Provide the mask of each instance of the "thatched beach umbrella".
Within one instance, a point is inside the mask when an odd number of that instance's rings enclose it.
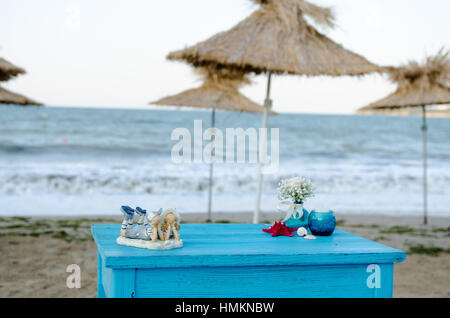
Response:
[[[426,105],[446,104],[450,104],[450,66],[449,51],[445,52],[441,49],[435,56],[426,57],[424,63],[420,64],[414,61],[410,62],[406,65],[397,68],[391,67],[384,68],[391,81],[397,85],[397,89],[390,95],[358,110],[358,112],[362,113],[375,110],[395,109],[409,107],[421,107],[422,111],[423,151],[423,180],[424,220],[424,224],[427,224],[427,140]]]
[[[43,105],[40,103],[35,101],[24,96],[10,91],[0,87],[0,104],[7,104],[30,105]],[[17,66],[0,57],[0,81],[7,81],[21,74],[25,74],[25,70]]]
[[[3,58],[0,57],[0,81],[7,81],[16,76],[20,74],[25,74],[25,70],[17,66],[16,66]]]
[[[343,75],[359,75],[380,70],[377,66],[371,63],[363,57],[344,48],[315,29],[304,17],[308,16],[317,24],[327,27],[334,27],[334,17],[330,9],[318,6],[302,0],[252,0],[261,6],[258,10],[229,30],[215,35],[207,40],[181,50],[170,53],[167,59],[178,60],[183,60],[195,66],[207,66],[219,69],[237,69],[258,74],[263,72],[268,74],[266,97],[264,107],[263,127],[267,128],[267,114],[272,104],[270,97],[271,74],[289,74],[313,76],[322,75],[338,76]],[[259,222],[260,200],[262,181],[262,168],[263,162],[260,157],[260,165],[258,175],[258,186],[254,218],[254,223]],[[266,149],[263,144],[263,154]]]
[[[200,73],[203,78],[203,83],[200,87],[184,91],[178,94],[166,97],[151,103],[156,105],[188,107],[208,109],[212,109],[211,118],[211,127],[215,128],[215,113],[216,109],[223,110],[256,113],[263,113],[263,107],[254,102],[239,92],[238,90],[241,85],[251,83],[242,71],[229,71],[225,69],[219,72],[206,68],[199,68],[195,70]],[[208,201],[208,220],[211,220],[212,210],[212,196],[213,174],[213,164],[211,161],[209,172]]]
[[[203,77],[203,84],[199,87],[187,90],[175,95],[165,97],[161,99],[150,103],[152,104],[168,106],[190,107],[197,108],[212,109],[214,114],[215,109],[232,111],[236,111],[256,113],[263,113],[263,107],[249,99],[238,91],[241,86],[250,82],[243,72],[238,71],[230,72],[223,70],[219,73],[215,73],[214,70],[209,70],[205,68],[199,68],[195,70]]]
[[[0,88],[0,104],[6,104],[27,105],[42,105],[42,104],[31,99],[25,96],[12,92],[1,87]]]

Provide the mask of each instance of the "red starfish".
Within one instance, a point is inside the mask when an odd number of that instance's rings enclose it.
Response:
[[[286,227],[285,222],[276,222],[268,229],[263,229],[262,228],[263,232],[270,233],[273,235],[271,236],[281,236],[279,235],[289,236],[291,237],[295,235],[291,232],[295,232],[295,228]]]

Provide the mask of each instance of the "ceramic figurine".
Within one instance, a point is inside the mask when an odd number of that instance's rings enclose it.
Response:
[[[124,237],[126,232],[127,228],[132,226],[133,222],[134,213],[134,209],[128,206],[121,206],[121,210],[124,215],[124,218],[122,222],[121,230],[120,235]]]
[[[176,209],[168,209],[164,211],[160,209],[154,212],[149,212],[139,207],[133,209],[128,206],[122,206],[121,210],[124,216],[121,228],[120,235],[116,241],[118,244],[136,247],[152,249],[170,249],[182,247],[183,244],[179,234],[180,224],[180,217]],[[139,216],[136,224],[132,224],[135,215]]]
[[[152,228],[147,224],[149,224],[148,217],[146,211],[146,210],[139,208],[141,207],[136,207],[135,212],[139,217],[136,226],[130,226],[125,230],[125,234],[124,236],[128,238],[135,239],[151,240]],[[154,216],[150,213],[150,217]]]
[[[164,212],[161,217],[162,221],[161,226],[161,232],[162,230],[164,236],[164,240],[168,240],[173,237],[174,239],[179,241],[180,237],[178,231],[180,229],[179,220],[180,219],[179,215],[175,209],[169,209]]]
[[[162,208],[160,208],[153,217],[150,222],[151,231],[153,232],[151,234],[151,238],[154,242],[155,241],[158,239],[158,235],[161,239],[162,241],[163,236],[162,231],[161,233],[160,226],[161,218]]]

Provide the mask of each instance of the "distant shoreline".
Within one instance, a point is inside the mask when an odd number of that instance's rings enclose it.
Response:
[[[423,216],[415,214],[413,215],[405,215],[395,216],[387,214],[377,214],[347,213],[335,213],[337,220],[342,219],[348,220],[352,223],[362,223],[364,224],[375,223],[398,224],[422,224]],[[227,223],[252,223],[253,216],[253,212],[212,212],[212,222]],[[52,219],[57,220],[66,219],[73,220],[78,219],[95,220],[100,219],[120,222],[122,219],[122,215],[118,213],[113,215],[52,215],[44,216],[46,215],[29,216],[25,217],[33,220],[46,219]],[[197,222],[202,223],[206,221],[207,217],[207,212],[180,212],[182,222],[192,223]],[[284,213],[274,212],[262,212],[260,216],[260,223],[264,223],[271,222],[282,217]],[[438,216],[428,215],[429,223],[437,225],[450,223],[450,216],[440,215]],[[0,218],[11,218],[14,216],[0,216]]]
[[[168,106],[154,106],[150,105],[136,106],[137,105],[129,106],[87,106],[65,105],[45,105],[44,107],[40,106],[40,107],[31,105],[26,107],[26,108],[21,105],[9,104],[0,104],[0,107],[7,107],[21,109],[37,109],[41,111],[45,111],[47,109],[68,109],[91,110],[151,110],[171,112],[172,111],[179,111],[197,113],[195,112],[204,113],[209,113],[212,111],[209,109],[193,108],[188,107]],[[295,115],[318,116],[349,116],[362,115],[354,112],[338,113],[333,113],[301,112],[285,111],[274,108],[273,110],[277,111],[279,113],[276,115]],[[257,116],[262,116],[262,114],[254,113],[248,113],[246,114]],[[230,112],[232,111],[220,110],[215,110],[218,112]]]
[[[415,112],[411,113],[407,111],[365,111],[361,112],[356,112],[356,115],[369,116],[382,116],[403,117],[422,117],[422,116],[421,112]],[[427,110],[426,114],[427,118],[450,118],[450,111],[439,111]]]

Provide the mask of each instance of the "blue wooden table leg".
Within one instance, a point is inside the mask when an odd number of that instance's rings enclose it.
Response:
[[[381,284],[380,288],[376,289],[376,292],[375,297],[380,298],[392,298],[393,296],[393,275],[394,265],[392,264],[382,264],[381,266],[380,264],[381,274]]]
[[[136,269],[114,269],[112,272],[112,285],[111,283],[112,289],[112,293],[111,298],[132,298],[136,297],[135,292],[135,283]]]
[[[106,297],[105,294],[102,279],[102,259],[99,253],[98,252],[98,256],[97,260],[98,264],[97,269],[97,297],[100,298],[104,298]]]

